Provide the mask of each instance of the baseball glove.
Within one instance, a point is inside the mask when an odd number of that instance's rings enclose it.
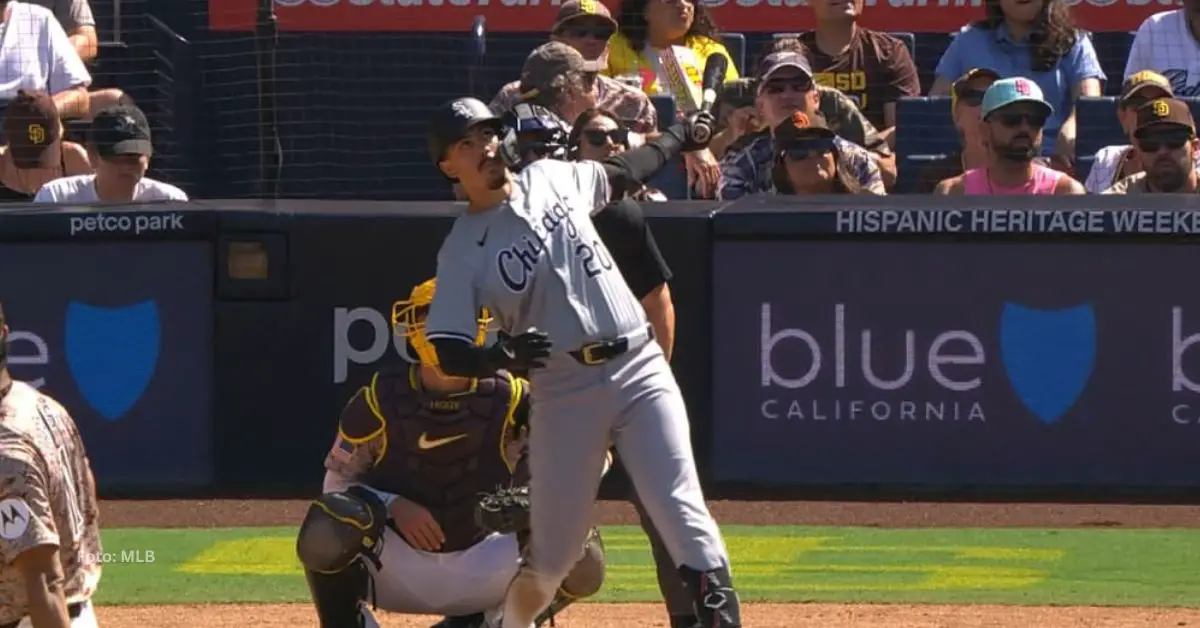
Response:
[[[494,492],[482,494],[476,508],[475,519],[479,527],[490,532],[505,534],[524,532],[529,528],[529,512],[530,508],[529,491],[527,486],[499,487]]]

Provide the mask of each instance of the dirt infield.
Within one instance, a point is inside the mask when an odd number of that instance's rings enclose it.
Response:
[[[788,502],[745,502],[715,501],[709,505],[722,524],[910,527],[1200,527],[1200,506],[1170,506],[1015,504]],[[1200,610],[1072,607],[1025,607],[844,604],[746,604],[744,624],[750,628],[796,628],[802,626],[829,628],[950,628],[1069,627],[1088,628],[1200,626]],[[201,527],[298,525],[308,503],[303,501],[171,500],[141,501],[107,501],[101,503],[102,524],[106,527]],[[101,624],[107,628],[134,628],[173,627],[185,623],[196,628],[240,627],[293,628],[316,626],[310,606],[305,605],[212,605],[200,606],[104,607],[97,610]],[[572,607],[557,624],[566,628],[659,628],[667,626],[662,607],[652,604],[594,604]],[[600,502],[597,520],[606,525],[638,523],[633,508],[624,502]],[[380,620],[387,628],[426,628],[438,618],[381,614]]]

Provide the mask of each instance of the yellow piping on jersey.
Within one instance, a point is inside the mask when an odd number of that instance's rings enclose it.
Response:
[[[423,391],[424,389],[419,380],[419,369],[422,364],[412,364],[409,368],[409,379],[410,387],[415,391]],[[476,394],[478,387],[478,378],[470,378],[467,390],[451,393],[445,395],[446,399]]]
[[[354,438],[347,436],[339,424],[339,436],[344,440],[356,446],[366,443],[377,437],[381,437],[381,446],[372,466],[378,466],[383,460],[387,450],[388,442],[386,430],[388,422],[381,411],[376,389],[379,372],[377,371],[372,377],[370,384],[359,389],[355,396],[362,393],[369,409],[374,416],[380,423],[380,427],[363,438]]]
[[[523,396],[525,381],[506,372],[510,385],[510,398],[501,433],[500,442],[500,455],[510,474],[514,472],[518,461],[509,461],[507,454],[508,437],[510,429],[515,423],[515,413]]]

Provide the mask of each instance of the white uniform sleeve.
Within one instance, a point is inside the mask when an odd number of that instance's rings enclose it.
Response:
[[[431,340],[438,338],[452,338],[474,343],[477,335],[480,304],[477,296],[478,292],[474,283],[474,270],[464,252],[453,246],[455,232],[451,232],[439,253],[436,278],[436,290],[426,320],[426,337]],[[473,241],[468,246],[477,246]]]
[[[575,183],[578,189],[581,198],[585,200],[589,205],[588,211],[589,215],[594,215],[609,203],[611,190],[609,181],[601,163],[594,161],[581,161],[574,164]]]

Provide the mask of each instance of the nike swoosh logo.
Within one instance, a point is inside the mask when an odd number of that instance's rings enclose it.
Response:
[[[434,449],[457,441],[466,438],[469,434],[460,434],[442,438],[434,439],[429,439],[427,433],[423,432],[420,436],[418,442],[419,449],[424,450]]]
[[[484,233],[480,240],[477,241],[478,246],[482,247],[485,246],[486,241],[488,233],[488,229],[485,229]]]

